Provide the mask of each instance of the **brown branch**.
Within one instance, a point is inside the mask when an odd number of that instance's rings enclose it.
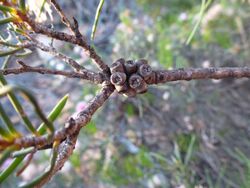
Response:
[[[45,45],[34,38],[30,36],[29,35],[30,40],[32,40],[31,44],[36,47],[42,50],[43,51],[50,53],[52,55],[53,55],[59,59],[65,62],[72,67],[77,71],[84,69],[86,69],[83,66],[79,65],[76,61],[69,57],[65,55],[60,53],[53,47],[52,47]]]
[[[115,88],[111,85],[105,85],[101,90],[99,94],[94,97],[92,101],[90,101],[86,108],[73,117],[69,118],[70,119],[66,122],[65,127],[55,132],[52,139],[48,139],[48,135],[44,135],[39,137],[35,136],[22,137],[10,142],[2,140],[0,140],[0,144],[2,142],[7,145],[14,145],[18,147],[16,148],[26,148],[34,146],[35,147],[40,146],[37,149],[44,147],[44,146],[52,144],[55,141],[63,141],[69,136],[74,134],[87,124],[91,119],[94,113],[100,108],[113,92]]]
[[[190,81],[188,80],[205,79],[215,79],[236,78],[244,78],[242,77],[250,78],[250,68],[248,67],[226,67],[216,68],[213,67],[209,68],[194,68],[184,69],[168,70],[164,70],[154,71],[155,77],[156,78],[147,83],[149,84],[156,84],[169,82],[173,81],[184,80]]]
[[[104,85],[102,89],[98,95],[91,101],[86,108],[75,116],[70,118],[67,122],[64,128],[59,131],[56,131],[52,139],[48,139],[47,135],[40,137],[31,137],[21,138],[14,141],[14,145],[21,146],[25,148],[31,146],[37,146],[41,147],[46,145],[50,145],[52,143],[56,140],[60,141],[64,141],[60,147],[55,166],[51,173],[39,183],[38,187],[40,187],[48,182],[53,177],[55,173],[61,169],[72,153],[74,149],[78,134],[81,128],[87,125],[87,124],[91,119],[93,115],[104,103],[114,91],[114,87],[111,85]]]
[[[104,73],[109,74],[109,69],[108,65],[106,65],[102,59],[96,52],[94,48],[89,45],[83,37],[83,35],[75,37],[77,36],[67,34],[62,32],[54,31],[54,30],[35,22],[33,19],[28,16],[24,14],[20,11],[18,11],[18,16],[25,22],[33,29],[35,33],[43,34],[47,36],[55,39],[60,40],[81,46],[84,50],[85,52]],[[75,21],[75,25],[77,25],[76,19]]]
[[[156,71],[152,69],[147,60],[142,59],[135,61],[130,60],[126,61],[122,58],[116,61],[112,64],[110,68],[111,72],[110,81],[115,87],[118,93],[121,93],[127,96],[134,96],[137,94],[141,94],[147,92],[148,85],[153,84],[167,83],[168,82],[182,80],[207,79],[213,79],[236,78],[240,78],[245,77],[250,78],[250,67],[232,67],[210,68],[193,68],[187,69],[165,70],[160,70]]]
[[[78,130],[77,132],[72,135],[68,136],[64,143],[60,146],[58,153],[60,154],[57,156],[56,163],[53,169],[49,175],[36,185],[36,187],[41,187],[50,181],[53,176],[60,170],[61,170],[65,163],[69,158],[72,154],[76,144],[77,139],[79,132]]]
[[[76,37],[83,37],[79,30],[78,24],[76,20],[76,19],[73,18],[74,22],[74,24],[72,24],[68,18],[66,16],[60,6],[57,2],[56,0],[50,0],[50,2],[54,7],[56,11],[59,15],[61,18],[62,23],[63,23],[73,32]]]
[[[53,70],[41,67],[32,67],[25,64],[23,64],[19,62],[19,64],[22,64],[22,67],[18,68],[12,68],[4,69],[0,69],[0,73],[1,73],[4,75],[15,74],[28,73],[35,72],[40,74],[44,74],[59,75],[64,76],[70,78],[76,78],[89,81],[96,84],[100,84],[104,82],[105,80],[105,78],[103,74],[101,73],[96,73],[91,71],[81,70],[80,72],[76,72],[72,71],[71,72],[67,71]]]

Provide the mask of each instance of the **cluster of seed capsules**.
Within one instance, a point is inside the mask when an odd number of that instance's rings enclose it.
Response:
[[[136,95],[137,94],[145,93],[146,92],[148,88],[148,84],[153,83],[151,82],[155,79],[155,75],[147,60],[143,59],[140,59],[135,61],[131,60],[126,60],[122,58],[114,62],[110,67],[111,73],[110,81],[115,87],[118,92],[123,94],[128,97],[132,97]]]

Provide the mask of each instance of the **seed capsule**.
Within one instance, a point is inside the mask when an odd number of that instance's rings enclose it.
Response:
[[[125,72],[124,67],[125,60],[122,58],[121,58],[117,60],[111,65],[110,69],[111,71],[111,73],[118,72]]]
[[[127,74],[131,74],[136,72],[137,70],[137,66],[136,62],[132,60],[129,60],[125,62],[124,66]]]
[[[141,94],[147,92],[148,87],[147,83],[143,80],[140,86],[141,87],[139,87],[135,89],[138,94]]]
[[[125,73],[121,72],[116,72],[112,74],[110,78],[111,83],[115,85],[123,85],[125,82],[127,77]]]
[[[135,93],[144,93],[146,92],[148,87],[147,84],[140,75],[136,74],[133,74],[129,79],[129,86],[137,92]]]
[[[147,80],[149,78],[153,71],[152,70],[151,66],[147,64],[144,64],[140,65],[138,69],[138,73],[142,76],[144,80]]]
[[[149,77],[145,80],[147,84],[155,84],[156,82],[156,74],[153,70]]]
[[[148,64],[148,61],[145,59],[140,59],[136,61],[137,66],[138,68],[143,64]]]
[[[142,77],[137,74],[132,74],[129,79],[129,86],[134,89],[138,88],[141,84],[142,80],[143,81]]]

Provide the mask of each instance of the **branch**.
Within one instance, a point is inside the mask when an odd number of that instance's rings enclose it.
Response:
[[[38,188],[45,184],[61,169],[72,153],[74,149],[78,134],[81,128],[87,125],[87,124],[91,119],[93,115],[104,103],[114,91],[114,87],[111,85],[104,85],[102,89],[98,95],[92,100],[86,108],[75,116],[70,118],[67,122],[64,128],[59,131],[56,131],[52,139],[48,139],[47,135],[39,137],[27,137],[14,140],[14,145],[20,147],[26,148],[32,146],[39,146],[40,147],[54,143],[54,141],[61,141],[59,142],[65,141],[61,145],[59,149],[59,155],[57,156],[56,163],[53,169],[50,174],[39,183]]]
[[[153,70],[146,60],[142,59],[135,61],[130,60],[126,61],[121,58],[116,61],[112,64],[110,68],[111,72],[110,81],[114,86],[118,93],[121,93],[127,96],[134,96],[137,94],[141,94],[147,92],[148,85],[155,84],[165,83],[173,81],[183,80],[206,79],[213,79],[236,78],[244,78],[242,77],[250,78],[250,67],[232,67],[210,68],[193,68],[187,69],[165,70]]]
[[[213,67],[209,68],[193,68],[185,69],[167,70],[161,71],[163,70],[155,71],[155,79],[151,81],[152,82],[148,84],[156,84],[169,82],[173,81],[184,80],[191,81],[189,80],[204,79],[215,79],[236,78],[244,78],[242,77],[250,78],[250,68],[248,67],[226,67],[216,68]]]
[[[96,84],[100,84],[104,82],[105,80],[105,78],[103,74],[101,73],[97,73],[87,70],[81,70],[80,72],[76,72],[72,71],[71,72],[67,71],[53,70],[41,67],[32,67],[27,65],[20,61],[19,62],[20,65],[21,63],[22,67],[18,68],[12,68],[4,69],[0,69],[0,73],[1,73],[4,75],[14,74],[29,73],[34,72],[42,74],[60,75],[63,76],[70,78],[78,78],[83,80],[87,80],[91,82]]]
[[[74,44],[81,46],[85,51],[85,52],[94,62],[103,72],[107,74],[109,73],[109,69],[108,65],[106,65],[102,59],[96,52],[94,48],[89,45],[83,37],[82,35],[77,37],[72,35],[67,34],[62,32],[54,31],[54,30],[35,22],[33,19],[28,16],[24,14],[20,11],[17,12],[17,13],[20,18],[25,22],[33,29],[35,33],[43,34],[47,36],[55,39],[60,40]],[[75,19],[75,23],[77,26],[77,23]]]
[[[41,187],[50,181],[53,176],[60,170],[61,170],[65,163],[69,158],[72,154],[75,147],[75,146],[79,132],[79,131],[74,134],[67,137],[67,138],[64,142],[60,147],[58,152],[59,154],[57,157],[55,166],[54,167],[50,174],[39,183],[36,187]]]
[[[31,44],[36,47],[42,50],[43,51],[47,52],[53,55],[59,59],[65,62],[72,67],[77,71],[84,69],[86,69],[83,66],[79,65],[76,61],[69,57],[65,55],[60,53],[53,47],[52,47],[45,45],[34,38],[30,36],[29,35],[30,40],[32,40]]]
[[[75,18],[73,18],[74,22],[74,25],[72,24],[71,23],[64,13],[60,6],[56,1],[57,0],[50,0],[50,2],[54,7],[56,11],[59,15],[61,18],[62,23],[63,23],[73,32],[76,37],[81,37],[79,38],[83,37],[79,30],[77,20],[76,22]]]
[[[55,132],[52,138],[47,137],[50,135],[44,135],[39,137],[35,136],[30,136],[14,139],[16,140],[10,141],[0,140],[0,144],[10,145],[8,146],[13,145],[17,147],[18,148],[22,148],[35,147],[39,146],[37,149],[43,148],[44,146],[51,145],[54,141],[58,141],[62,142],[63,141],[69,136],[74,134],[79,131],[82,127],[86,126],[87,124],[91,119],[94,113],[100,108],[113,92],[115,88],[111,85],[106,85],[101,89],[100,93],[95,96],[92,101],[90,101],[86,108],[82,111],[80,112],[76,115],[72,117],[66,122],[65,127]]]

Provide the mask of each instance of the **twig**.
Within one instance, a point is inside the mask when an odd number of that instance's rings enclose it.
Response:
[[[22,20],[27,23],[33,29],[35,33],[38,33],[43,34],[49,37],[67,42],[81,46],[85,51],[85,52],[94,62],[98,67],[100,69],[104,72],[104,73],[109,74],[109,69],[108,65],[106,65],[102,59],[96,52],[94,48],[90,46],[82,36],[82,34],[79,38],[79,36],[70,35],[62,32],[55,31],[49,28],[38,23],[37,23],[27,15],[23,14],[22,12],[18,11],[17,13]],[[75,20],[74,21],[77,28],[78,26],[77,21]]]
[[[19,60],[19,64],[22,64],[22,67],[18,68],[12,68],[4,69],[0,69],[0,73],[1,73],[4,75],[15,74],[28,73],[35,72],[40,74],[44,74],[59,75],[64,76],[70,78],[78,78],[83,80],[87,80],[91,82],[96,84],[100,84],[104,82],[105,81],[105,77],[101,74],[103,73],[97,73],[90,71],[81,70],[80,72],[76,72],[72,71],[71,72],[67,71],[53,70],[41,67],[32,67],[25,64],[23,65]]]
[[[38,136],[40,137],[34,136],[30,136],[26,137],[18,138],[12,141],[10,141],[0,140],[0,144],[12,145],[16,146],[18,148],[23,147],[21,148],[26,148],[34,146],[34,147],[39,146],[37,149],[41,148],[47,145],[49,145],[55,141],[63,141],[69,136],[74,134],[87,124],[91,119],[94,113],[100,108],[113,92],[115,88],[111,85],[105,85],[101,90],[99,94],[95,96],[93,100],[89,102],[88,106],[82,111],[73,117],[72,117],[66,122],[65,127],[61,129],[56,131],[51,139],[48,138],[48,135]]]
[[[56,160],[54,167],[44,179],[35,186],[40,187],[48,182],[53,177],[56,172],[60,170],[71,155],[75,147],[76,142],[79,132],[82,127],[86,126],[91,119],[93,115],[104,103],[114,91],[114,87],[111,85],[106,85],[104,84],[103,88],[89,104],[86,108],[75,116],[70,118],[67,122],[64,128],[54,134],[53,138],[49,139],[47,135],[39,137],[27,137],[18,139],[14,141],[13,145],[20,146],[24,148],[31,146],[39,146],[40,147],[54,143],[56,141],[62,143],[59,149],[59,154]],[[1,144],[1,139],[0,142]]]
[[[29,37],[31,41],[32,39],[32,45],[42,50],[43,51],[47,52],[53,55],[59,59],[65,62],[71,66],[77,71],[84,69],[86,69],[83,66],[79,65],[76,61],[69,57],[63,54],[58,52],[55,48],[48,46],[47,46],[44,44],[40,42],[34,38],[30,36]]]
[[[73,152],[74,149],[76,144],[77,139],[79,132],[78,130],[75,134],[68,136],[64,143],[63,142],[58,151],[59,155],[57,157],[55,165],[53,169],[48,176],[41,181],[36,187],[41,187],[45,184],[50,181],[50,180],[57,172],[57,171],[61,170],[65,163],[69,158]]]
[[[28,166],[31,162],[36,151],[33,151],[33,152],[29,154],[26,161],[25,162],[24,166],[16,172],[16,176],[20,176],[23,172]]]
[[[79,30],[77,21],[73,18],[74,22],[74,25],[72,24],[64,13],[60,6],[57,2],[56,0],[50,0],[50,2],[54,7],[56,11],[59,15],[61,17],[61,21],[73,32],[76,37],[83,37]]]

